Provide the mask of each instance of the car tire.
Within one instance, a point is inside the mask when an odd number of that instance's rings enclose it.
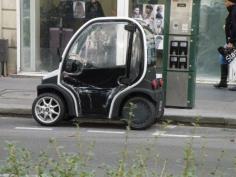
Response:
[[[47,126],[52,126],[57,124],[64,118],[65,114],[65,105],[63,101],[58,95],[51,93],[46,93],[39,95],[34,101],[32,107],[32,113],[33,117],[39,124]]]
[[[122,118],[127,122],[131,129],[137,130],[141,130],[149,128],[155,121],[155,107],[153,103],[149,100],[145,98],[141,97],[134,97],[125,102],[125,103],[122,107],[121,114]]]

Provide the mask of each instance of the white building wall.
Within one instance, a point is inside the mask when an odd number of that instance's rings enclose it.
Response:
[[[9,59],[7,65],[7,70],[8,74],[16,74],[17,53],[17,32],[16,9],[16,0],[7,0],[0,0],[0,38],[3,39],[8,39],[9,45]]]

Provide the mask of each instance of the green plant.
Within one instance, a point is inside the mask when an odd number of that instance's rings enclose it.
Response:
[[[22,148],[11,143],[7,143],[7,149],[8,155],[4,165],[0,169],[0,174],[9,174],[9,177],[27,177],[27,175],[33,175],[37,177],[95,177],[96,173],[95,170],[91,169],[90,164],[93,156],[94,142],[87,146],[84,144],[79,133],[79,129],[78,127],[77,140],[78,148],[79,152],[75,153],[66,153],[64,147],[60,146],[55,139],[50,139],[48,148],[45,149],[45,152],[40,152],[38,156],[36,155],[37,160],[33,160],[31,152],[25,148]],[[168,173],[168,159],[164,160],[160,158],[159,154],[154,153],[152,150],[157,148],[152,144],[147,144],[146,147],[141,147],[138,149],[132,149],[133,154],[128,153],[129,138],[130,132],[129,123],[132,118],[133,105],[130,103],[130,111],[126,134],[124,140],[124,146],[116,166],[106,166],[102,168],[106,174],[106,177],[174,177],[174,175]],[[191,138],[184,150],[184,166],[181,177],[197,177],[196,167],[197,167],[193,145],[194,145],[194,138]],[[225,152],[222,150],[220,156],[217,160],[217,165],[213,170],[210,175],[215,176],[213,177],[223,176],[223,172],[219,171],[220,164]],[[200,155],[201,153],[204,162],[206,155],[206,146],[204,145],[201,150]],[[195,134],[196,128],[199,124],[194,124],[192,134]],[[154,164],[155,169],[150,171],[149,164]],[[200,167],[204,168],[204,163],[200,161]],[[206,174],[202,174],[199,176],[206,176]],[[236,157],[235,160],[235,167],[236,169]],[[84,148],[87,151],[83,151]],[[48,153],[53,152],[55,153]]]
[[[11,176],[22,177],[27,175],[28,174],[29,174],[31,166],[31,154],[27,149],[23,148],[16,148],[16,146],[11,143],[9,143],[7,144],[8,156],[6,162],[6,163],[0,170],[1,174],[5,173],[10,175]]]
[[[148,170],[148,163],[149,159],[153,159],[152,160],[157,162],[159,158],[159,155],[154,156],[154,160],[152,154],[150,157],[151,152],[151,148],[148,146],[142,150],[140,151],[136,150],[135,155],[136,156],[132,156],[132,160],[130,162],[130,157],[128,153],[128,142],[130,131],[131,131],[130,126],[132,120],[134,116],[133,111],[135,109],[135,105],[131,102],[128,106],[129,114],[127,121],[126,133],[124,145],[124,148],[121,154],[121,158],[118,162],[117,167],[112,167],[110,166],[106,167],[107,174],[106,172],[107,177],[172,177],[172,175],[167,175],[166,169],[166,165],[167,161],[166,160],[159,176],[157,172],[155,172]]]
[[[63,147],[58,145],[54,138],[49,141],[51,149],[56,152],[56,156],[53,158],[47,154],[50,154],[47,152],[41,152],[37,159],[34,163],[31,157],[31,152],[24,148],[16,147],[16,145],[10,143],[9,142],[7,146],[8,154],[5,165],[0,169],[0,174],[9,174],[10,177],[25,177],[32,174],[41,177],[94,177],[95,175],[94,170],[87,170],[87,166],[91,157],[91,153],[82,153],[84,152],[76,153],[67,153],[63,151],[64,149]],[[89,152],[93,146],[88,148]]]
[[[83,157],[79,154],[81,153],[67,153],[63,152],[63,150],[64,148],[58,145],[56,141],[52,139],[50,143],[53,145],[53,149],[57,150],[56,151],[57,159],[50,159],[49,157],[48,166],[49,170],[48,171],[49,176],[56,177],[90,177],[94,176],[93,173],[87,172],[86,173],[86,169],[83,168],[86,167],[86,163],[84,163]]]
[[[183,173],[183,175],[181,176],[186,177],[196,177],[195,162],[195,158],[193,149],[192,145],[193,143],[191,140],[190,144],[189,142],[185,150],[184,161],[185,161],[185,165]]]

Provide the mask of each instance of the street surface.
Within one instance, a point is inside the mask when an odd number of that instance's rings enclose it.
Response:
[[[197,174],[203,177],[213,176],[234,177],[236,170],[236,129],[218,128],[181,126],[167,125],[155,125],[149,129],[144,131],[129,131],[127,135],[125,126],[110,124],[86,124],[82,125],[78,128],[70,122],[56,127],[43,127],[38,124],[31,118],[20,118],[0,117],[0,165],[4,163],[4,159],[6,159],[6,142],[12,142],[21,147],[25,147],[29,149],[35,158],[42,151],[49,149],[49,139],[53,138],[57,141],[59,145],[64,147],[65,152],[78,152],[78,137],[80,137],[80,142],[83,148],[83,152],[87,151],[93,142],[95,146],[92,148],[93,158],[89,164],[91,168],[96,170],[96,176],[102,177],[104,173],[103,164],[116,167],[119,159],[121,159],[121,155],[124,150],[126,139],[128,136],[128,157],[130,165],[138,151],[148,158],[148,169],[160,173],[165,164],[166,171],[175,176],[178,176],[183,173],[184,163],[184,151],[189,143],[192,141]],[[158,157],[156,164],[154,157]]]

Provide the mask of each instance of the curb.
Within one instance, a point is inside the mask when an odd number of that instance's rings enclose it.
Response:
[[[19,117],[25,116],[23,117],[30,117],[32,116],[32,112],[31,109],[19,108],[0,108],[0,115],[6,115],[16,117],[20,116]]]
[[[204,126],[204,125],[214,127],[236,127],[236,119],[229,118],[204,116],[182,115],[171,115],[167,113],[167,115],[166,113],[161,121],[164,122],[169,122],[170,124],[174,123],[175,124],[188,124],[192,125],[197,124]],[[0,108],[0,115],[18,117],[25,117],[27,118],[32,117],[32,113],[31,108]]]
[[[183,124],[189,124],[194,125],[192,124],[206,125],[214,127],[232,127],[236,127],[236,119],[228,118],[218,117],[200,116],[194,116],[188,115],[190,116],[176,115],[164,115],[163,121],[168,121],[172,123]]]

